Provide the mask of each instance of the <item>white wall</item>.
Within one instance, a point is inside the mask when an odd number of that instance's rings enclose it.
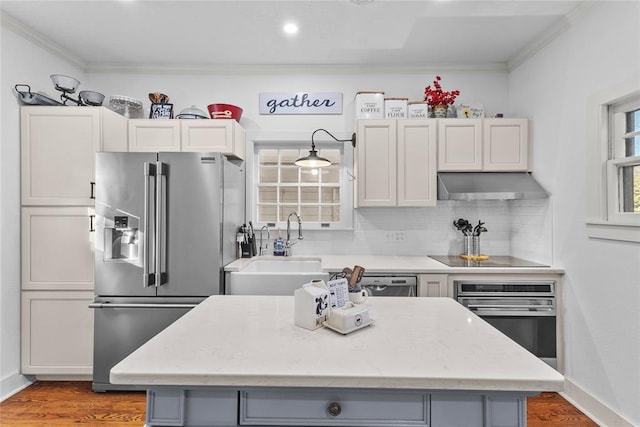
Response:
[[[588,96],[629,78],[640,71],[640,2],[598,2],[584,19],[577,20],[567,32],[510,74],[509,82],[510,104],[515,113],[531,117],[535,139],[534,172],[544,186],[554,194],[553,229],[553,247],[555,258],[567,271],[564,285],[564,306],[566,363],[566,377],[579,388],[593,396],[635,425],[640,425],[640,245],[587,238],[586,232],[587,181],[586,156],[587,147],[586,100]]]
[[[43,91],[52,96],[58,96],[49,78],[50,74],[67,74],[80,79],[84,77],[82,71],[20,37],[4,26],[0,29],[1,57],[1,122],[0,161],[0,344],[0,401],[29,383],[20,374],[20,190],[19,109],[17,99],[13,92],[15,84],[30,84],[33,91]]]

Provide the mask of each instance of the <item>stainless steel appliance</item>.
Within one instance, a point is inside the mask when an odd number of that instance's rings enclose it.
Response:
[[[223,293],[223,266],[236,258],[236,226],[244,221],[244,171],[241,162],[232,161],[218,153],[97,153],[96,158],[96,220],[95,269],[94,334],[94,358],[93,391],[124,389],[109,383],[109,371],[114,365],[210,295]]]
[[[366,289],[370,296],[388,296],[411,297],[417,296],[417,275],[403,275],[387,273],[369,274],[365,273],[359,283],[362,288]]]
[[[553,367],[557,368],[556,317],[556,285],[554,281],[487,282],[483,281],[454,281],[454,296],[456,300],[532,353]]]

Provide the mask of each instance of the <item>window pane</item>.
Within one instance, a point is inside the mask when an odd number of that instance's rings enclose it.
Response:
[[[328,183],[335,184],[339,183],[340,177],[340,170],[339,166],[332,165],[331,166],[323,168],[322,179],[322,183]]]
[[[621,167],[622,185],[622,212],[640,212],[640,165]]]
[[[269,166],[277,166],[278,156],[278,150],[270,150],[266,149],[264,150],[260,150],[259,155],[259,165],[262,166],[268,165]]]
[[[338,187],[324,187],[321,191],[321,203],[340,203],[340,192]]]
[[[298,174],[299,168],[297,167],[293,167],[295,168],[281,168],[280,173],[281,179],[281,183],[298,183]]]
[[[275,183],[277,182],[278,170],[275,168],[260,168],[260,183]]]
[[[297,205],[298,201],[298,187],[285,187],[279,189],[280,196],[280,200],[279,198],[280,203],[292,203]]]
[[[318,183],[320,178],[320,170],[322,169],[314,168],[302,168],[300,169],[301,173],[301,182],[304,183]]]
[[[340,210],[339,206],[327,207],[329,206],[323,206],[321,209],[321,222],[340,222]]]
[[[270,222],[274,223],[277,221],[276,214],[276,206],[272,205],[273,206],[263,205],[258,205],[258,222]]]
[[[304,187],[302,188],[301,189],[301,201],[304,203],[318,203],[319,201],[319,187]]]
[[[274,187],[260,187],[258,191],[258,202],[261,203],[275,203],[277,202],[276,195],[276,188]]]
[[[297,150],[280,150],[280,161],[282,166],[295,166],[294,163],[300,156],[300,151],[296,149]]]
[[[626,117],[626,133],[640,131],[640,110],[636,110],[627,113],[625,119]],[[625,151],[626,157],[640,155],[640,135],[632,137],[625,140]]]
[[[277,219],[281,222],[286,222],[288,217],[290,213],[294,212],[298,212],[297,205],[281,205],[278,210],[279,214],[279,219]],[[302,215],[302,221],[304,222],[305,220],[304,215]],[[293,216],[292,219],[293,220],[297,222]]]
[[[300,208],[302,222],[318,222],[319,218],[319,207],[317,206],[305,206]]]

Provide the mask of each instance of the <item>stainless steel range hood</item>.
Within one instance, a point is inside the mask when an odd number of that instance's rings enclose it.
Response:
[[[504,200],[537,199],[547,198],[548,194],[533,177],[530,173],[518,172],[455,173],[449,172],[440,172],[438,176],[438,200]]]

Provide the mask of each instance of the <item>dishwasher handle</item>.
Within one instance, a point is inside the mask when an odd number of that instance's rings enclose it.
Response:
[[[89,304],[89,308],[94,308],[92,309],[101,308],[193,308],[197,306],[197,304],[159,304],[155,303],[153,304],[131,303],[93,303]]]

